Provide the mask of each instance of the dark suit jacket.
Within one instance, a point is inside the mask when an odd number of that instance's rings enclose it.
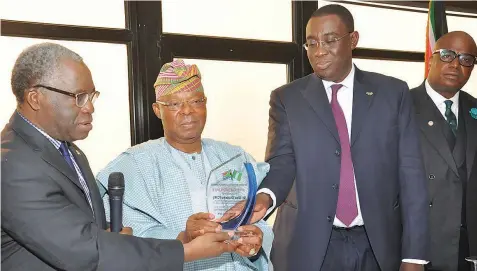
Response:
[[[183,247],[179,241],[146,239],[106,232],[106,224],[103,203],[87,160],[84,154],[74,144],[70,148],[88,184],[94,209],[94,216],[84,194],[76,174],[68,165],[60,153],[47,138],[26,122],[15,112],[10,121],[1,133],[1,170],[2,174],[1,187],[1,234],[2,270],[76,270],[80,271],[91,270],[165,270],[182,270],[184,258]]]
[[[361,210],[368,236],[377,260],[382,270],[398,270],[402,259],[427,259],[428,241],[428,198],[417,129],[409,90],[406,83],[394,78],[355,69],[351,138],[350,143]],[[309,75],[277,89],[271,93],[269,131],[266,158],[272,168],[259,188],[267,188],[274,192],[278,205],[283,204],[295,179],[295,193],[283,206],[283,210],[276,222],[275,240],[273,246],[272,261],[276,270],[319,270],[325,257],[335,215],[338,195],[340,164],[340,143],[330,104],[322,82],[316,75]]]
[[[477,205],[475,200],[477,193],[476,183],[477,179],[477,165],[474,161],[477,150],[477,120],[472,118],[469,112],[471,108],[477,107],[477,100],[462,90],[459,95],[459,116],[455,147],[451,150],[445,136],[446,133],[452,133],[445,119],[427,93],[424,83],[411,91],[420,128],[422,154],[428,181],[430,214],[430,225],[431,241],[430,258],[433,268],[449,271],[457,271],[458,256],[463,194],[463,182],[467,182],[466,197],[467,226],[469,233],[469,240],[473,255],[477,255]]]

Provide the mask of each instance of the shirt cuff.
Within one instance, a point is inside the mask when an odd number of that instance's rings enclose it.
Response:
[[[265,217],[269,215],[274,209],[276,205],[276,197],[272,191],[270,189],[266,188],[263,188],[259,190],[258,189],[257,194],[262,193],[268,194],[271,197],[272,201],[272,205],[267,211],[265,215]]]
[[[429,263],[429,261],[414,259],[403,259],[402,262],[410,263],[415,264],[425,265]]]

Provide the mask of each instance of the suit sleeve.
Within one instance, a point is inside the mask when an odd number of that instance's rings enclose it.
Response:
[[[268,139],[266,151],[266,160],[270,165],[270,170],[258,189],[266,188],[272,191],[276,198],[276,206],[281,205],[286,198],[293,184],[296,173],[295,157],[292,142],[288,116],[285,107],[280,98],[279,89],[272,92],[270,100],[269,120]]]
[[[429,221],[428,192],[421,152],[419,140],[419,133],[416,121],[410,92],[406,84],[403,84],[402,96],[401,100],[398,124],[399,128],[399,171],[400,199],[403,227],[402,250],[402,259],[412,259],[427,260],[430,240],[429,229]]]
[[[166,240],[144,239],[107,232],[97,226],[90,214],[85,213],[65,196],[61,187],[47,174],[33,170],[26,170],[20,161],[2,159],[2,209],[1,213],[2,223],[2,229],[9,234],[32,253],[56,269],[85,271],[86,270],[155,270],[160,271],[183,270],[184,252],[182,244],[176,240]]]

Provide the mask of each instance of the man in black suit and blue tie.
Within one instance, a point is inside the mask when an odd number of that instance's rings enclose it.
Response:
[[[43,43],[26,48],[18,57],[12,72],[12,90],[17,99],[17,109],[1,133],[1,169],[2,173],[1,188],[1,268],[8,271],[23,270],[45,271],[54,270],[82,271],[91,270],[125,270],[183,271],[184,262],[210,257],[233,251],[237,246],[223,242],[231,238],[225,233],[208,233],[190,241],[182,231],[175,240],[162,240],[130,236],[131,228],[121,234],[109,232],[102,200],[86,156],[73,142],[87,137],[92,128],[94,102],[99,95],[95,88],[90,71],[79,55],[59,44]]]

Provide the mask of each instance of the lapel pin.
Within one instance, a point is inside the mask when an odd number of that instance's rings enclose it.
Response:
[[[371,96],[375,93],[372,92],[366,92],[366,95]]]
[[[433,121],[429,121],[428,124],[429,126],[433,126],[434,124],[434,122]]]
[[[77,149],[75,150],[77,154],[77,155],[81,155],[79,151]]]

